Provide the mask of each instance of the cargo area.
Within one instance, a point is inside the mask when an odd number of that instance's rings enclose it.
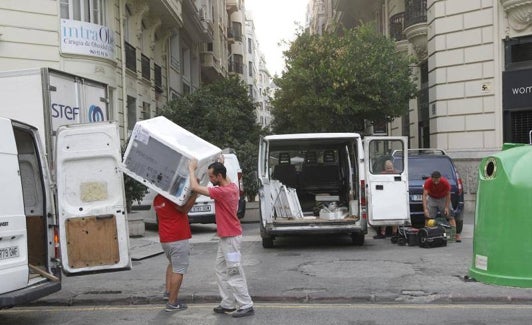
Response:
[[[288,223],[294,225],[300,223],[309,224],[324,223],[328,224],[351,223],[358,220],[357,191],[357,169],[352,166],[351,161],[356,161],[354,145],[345,140],[341,141],[332,139],[328,139],[304,145],[297,143],[270,144],[269,161],[268,161],[270,176],[270,194],[275,210],[273,223],[280,225]]]

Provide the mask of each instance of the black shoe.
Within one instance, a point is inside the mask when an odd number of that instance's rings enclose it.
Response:
[[[375,239],[385,239],[386,237],[386,236],[380,233],[372,237]]]
[[[225,308],[219,305],[212,310],[216,313],[218,313],[223,314],[233,312],[237,309],[233,308]]]
[[[254,315],[254,308],[252,307],[248,307],[250,308],[240,309],[239,309],[233,313],[232,314],[231,316],[235,318],[237,318],[249,316]]]

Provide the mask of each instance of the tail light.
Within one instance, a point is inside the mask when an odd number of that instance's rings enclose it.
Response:
[[[58,227],[54,227],[53,230],[53,236],[54,254],[56,259],[59,259],[60,257],[60,253],[59,251],[60,247],[59,242],[59,238]]]
[[[242,176],[242,172],[238,172],[238,182],[240,193],[240,197],[243,197],[244,195],[244,185]]]
[[[457,171],[456,173],[457,183],[458,191],[458,195],[462,195],[463,191],[463,185],[462,180],[459,175]]]
[[[361,215],[362,219],[367,219],[367,204],[365,190],[365,180],[361,180],[360,183],[360,197]]]

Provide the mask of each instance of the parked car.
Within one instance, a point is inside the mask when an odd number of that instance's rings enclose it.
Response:
[[[433,171],[438,170],[449,182],[451,186],[451,195],[452,213],[457,219],[457,229],[461,230],[463,224],[462,217],[464,206],[464,197],[462,181],[452,159],[442,149],[408,149],[408,156],[409,193],[411,224],[415,227],[423,227],[425,221],[422,202],[423,186],[426,179],[429,178]],[[402,168],[402,159],[398,159],[403,155],[400,151],[393,153],[394,159],[394,166],[397,168]]]

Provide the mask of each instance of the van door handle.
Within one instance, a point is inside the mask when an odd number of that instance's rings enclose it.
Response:
[[[376,185],[376,190],[383,190],[383,185]]]
[[[401,181],[401,176],[394,176],[394,181]]]

